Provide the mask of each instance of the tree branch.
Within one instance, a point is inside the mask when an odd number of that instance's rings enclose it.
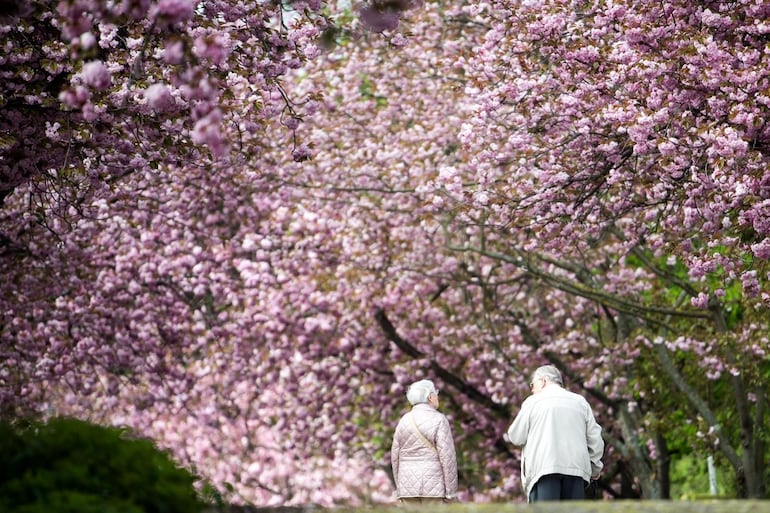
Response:
[[[473,401],[489,410],[497,417],[501,419],[510,420],[512,413],[507,405],[499,404],[457,375],[444,367],[434,360],[430,359],[430,368],[439,378]],[[401,337],[383,309],[378,309],[375,313],[375,318],[387,338],[397,346],[405,354],[413,358],[426,358],[425,354],[409,342]]]
[[[634,301],[605,292],[579,282],[556,276],[534,265],[531,260],[473,247],[462,246],[448,248],[454,251],[461,252],[471,252],[511,264],[539,279],[552,287],[572,295],[588,299],[617,311],[629,314],[644,319],[651,324],[667,328],[662,320],[656,319],[653,315],[668,316],[686,318],[711,319],[711,313],[694,310],[681,310],[644,305]],[[542,256],[537,256],[538,259],[563,268],[558,261],[548,259]]]

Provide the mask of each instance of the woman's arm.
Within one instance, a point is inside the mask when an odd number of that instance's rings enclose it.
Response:
[[[456,452],[451,429],[448,419],[443,415],[436,434],[436,447],[443,475],[445,490],[445,498],[450,499],[456,499],[458,483]]]

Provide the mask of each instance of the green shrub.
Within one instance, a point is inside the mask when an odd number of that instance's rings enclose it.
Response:
[[[167,453],[158,449],[151,440],[130,436],[126,430],[99,426],[71,418],[55,418],[46,423],[30,422],[0,423],[0,511],[20,513],[198,513],[203,506],[193,486],[195,478],[191,473],[177,466]]]

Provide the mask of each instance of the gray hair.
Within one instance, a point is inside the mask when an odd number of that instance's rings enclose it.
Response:
[[[408,400],[411,405],[422,403],[427,403],[430,395],[438,393],[433,382],[429,380],[420,380],[410,385],[406,394]]]
[[[542,378],[549,382],[552,382],[563,386],[563,381],[561,373],[558,368],[553,365],[545,365],[536,369],[533,374],[532,379],[533,382],[537,380]]]

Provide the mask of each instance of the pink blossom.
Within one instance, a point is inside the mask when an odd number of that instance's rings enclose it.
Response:
[[[691,304],[697,308],[701,308],[704,309],[708,307],[709,299],[708,294],[700,292],[697,297],[691,298]]]
[[[61,124],[58,122],[50,123],[52,122],[46,122],[46,135],[49,139],[56,140],[60,139],[59,129],[61,128]]]
[[[292,157],[295,162],[304,162],[312,157],[312,152],[308,145],[304,143],[302,143],[295,148],[292,152]]]
[[[393,36],[390,40],[391,45],[398,48],[404,47],[408,45],[409,39],[399,32]]]
[[[770,238],[764,238],[761,242],[757,243],[751,245],[751,250],[756,257],[765,260],[770,260]]]
[[[295,116],[288,116],[284,121],[284,125],[291,130],[296,130],[299,126],[301,122],[301,118],[299,118]]]
[[[757,297],[759,294],[761,289],[757,275],[757,271],[753,270],[745,272],[741,276],[741,280],[744,294],[748,297]]]
[[[309,116],[311,116],[317,112],[321,107],[321,103],[315,100],[310,100],[305,104],[304,108],[304,112]]]
[[[718,14],[713,12],[709,9],[705,9],[701,15],[701,21],[707,26],[715,27],[725,29],[729,28],[734,24],[731,18],[727,16],[722,16]]]
[[[320,49],[317,45],[313,44],[307,44],[304,48],[303,52],[305,57],[308,59],[314,59],[318,57],[321,53]]]
[[[650,459],[655,460],[657,460],[658,456],[657,447],[654,440],[650,438],[651,439],[647,439],[646,443]]]
[[[737,2],[718,16],[733,23],[726,37],[722,19],[700,19],[704,6],[625,1],[578,18],[565,1],[494,1],[466,7],[440,1],[400,19],[409,0],[362,0],[374,8],[392,7],[402,33],[360,35],[358,22],[334,16],[337,2],[324,2],[342,36],[357,44],[329,45],[314,63],[308,46],[327,19],[303,12],[306,1],[297,2],[283,32],[274,2],[195,2],[184,27],[156,11],[137,22],[130,17],[160,0],[63,0],[62,29],[81,17],[99,27],[99,47],[62,42],[46,12],[30,32],[10,26],[0,57],[20,71],[5,89],[32,105],[43,105],[50,77],[76,75],[61,97],[63,110],[4,107],[0,134],[14,129],[11,152],[0,135],[0,161],[14,191],[5,198],[0,226],[8,239],[0,302],[7,356],[0,379],[21,379],[20,395],[0,390],[1,406],[26,402],[35,408],[124,423],[156,439],[213,484],[231,483],[235,502],[331,505],[393,500],[386,474],[387,426],[404,410],[404,385],[439,364],[511,412],[528,393],[525,372],[552,353],[575,373],[570,386],[598,388],[616,405],[631,401],[642,420],[664,414],[634,360],[655,358],[649,341],[658,331],[639,326],[632,340],[596,339],[596,323],[614,323],[617,314],[529,272],[534,270],[565,284],[578,280],[596,292],[671,310],[670,283],[628,256],[633,247],[704,292],[691,303],[705,309],[710,295],[722,296],[751,270],[766,289],[763,237],[770,234],[770,195],[763,151],[766,68],[762,63],[764,2]],[[699,319],[671,318],[680,331],[667,346],[697,394],[699,376],[748,378],[767,343],[762,315],[737,320],[721,338],[705,311]],[[447,385],[447,406],[469,474],[468,500],[509,500],[521,493],[516,462],[492,446],[508,422]],[[112,74],[113,94],[101,94],[76,74],[97,51]],[[427,356],[407,359],[385,336],[372,313],[383,305],[399,334]],[[617,431],[615,407],[596,402],[608,431]],[[607,464],[627,465],[618,444],[607,448]],[[709,407],[734,416],[734,405],[704,395]],[[727,366],[720,358],[727,352],[751,355]],[[727,293],[740,309],[764,306]],[[635,454],[647,465],[660,447]],[[762,383],[746,380],[746,392],[759,394]],[[283,125],[290,107],[304,119]],[[685,407],[685,424],[700,425],[697,416]],[[309,449],[330,455],[329,461],[310,458]],[[30,169],[29,183],[15,184]]]

